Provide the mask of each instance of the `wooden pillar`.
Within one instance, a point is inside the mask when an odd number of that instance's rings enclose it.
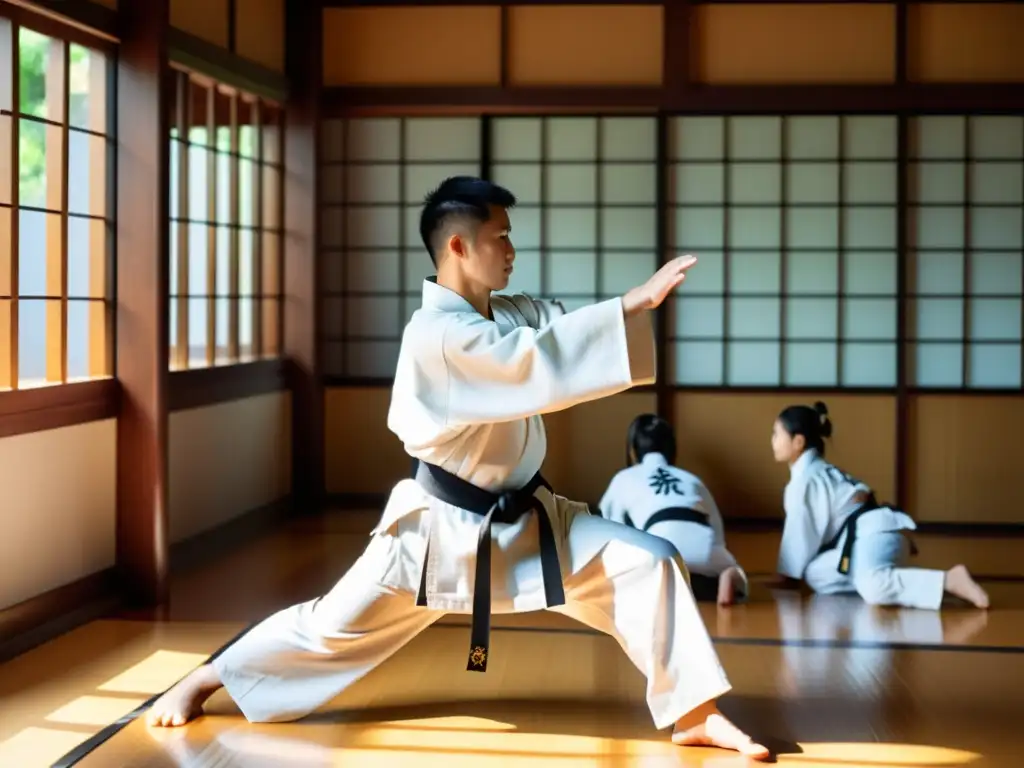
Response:
[[[123,391],[117,429],[117,567],[127,597],[136,604],[151,605],[166,601],[168,584],[167,393],[169,353],[168,343],[169,279],[169,118],[166,95],[171,81],[167,64],[169,13],[169,0],[119,0],[120,44],[117,77],[117,374]]]
[[[286,70],[290,85],[285,117],[284,252],[284,353],[288,360],[292,396],[293,442],[293,492],[296,509],[301,512],[315,511],[322,504],[324,493],[324,393],[317,341],[318,300],[317,291],[319,225],[318,174],[320,103],[322,80],[322,12],[319,0],[286,3]]]

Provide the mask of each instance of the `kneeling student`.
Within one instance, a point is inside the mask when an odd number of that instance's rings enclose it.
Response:
[[[689,570],[691,590],[698,601],[716,600],[720,605],[730,605],[748,594],[747,576],[726,547],[722,517],[710,492],[698,477],[675,466],[676,442],[672,427],[663,419],[652,414],[644,414],[635,419],[629,429],[627,443],[630,466],[614,476],[599,505],[603,517],[644,531],[665,539],[675,546]]]

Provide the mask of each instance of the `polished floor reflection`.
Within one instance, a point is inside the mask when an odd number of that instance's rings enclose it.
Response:
[[[155,731],[130,715],[251,623],[277,607],[322,593],[365,544],[365,532],[353,532],[349,521],[331,517],[298,521],[174,578],[171,606],[159,612],[126,612],[86,625],[0,667],[0,766],[48,766],[113,722],[128,721],[121,730],[80,759],[79,766],[392,766],[399,760],[417,766],[514,766],[527,759],[557,766],[741,766],[746,759],[717,750],[673,747],[651,724],[644,702],[644,681],[614,642],[558,615],[545,613],[495,617],[494,662],[485,676],[463,672],[468,616],[450,616],[314,716],[296,724],[248,725],[223,693],[210,700],[208,715],[184,729]],[[1015,737],[1024,716],[1024,583],[989,582],[994,608],[986,613],[953,604],[940,613],[872,608],[855,599],[768,591],[755,580],[751,603],[732,609],[702,608],[735,689],[722,708],[777,752],[778,764],[801,766],[1019,766]],[[774,535],[748,535],[737,549],[742,562],[763,560]],[[998,560],[985,541],[959,540],[966,563]]]

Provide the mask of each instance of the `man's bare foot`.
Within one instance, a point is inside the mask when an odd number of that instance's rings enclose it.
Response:
[[[770,756],[769,749],[752,741],[750,737],[733,724],[719,712],[716,703],[712,701],[705,704],[683,717],[676,723],[672,738],[673,743],[682,746],[712,746],[735,751],[757,760],[764,760]]]
[[[743,589],[745,581],[742,573],[738,567],[730,567],[721,573],[719,577],[717,601],[719,605],[726,606],[736,603],[736,595]]]
[[[202,705],[222,684],[212,664],[206,664],[196,669],[178,683],[157,700],[150,709],[147,716],[147,724],[160,727],[170,727],[181,726],[203,714]]]
[[[957,565],[946,572],[944,587],[945,591],[961,598],[979,608],[985,609],[989,608],[989,598],[986,592],[973,578],[964,565]]]

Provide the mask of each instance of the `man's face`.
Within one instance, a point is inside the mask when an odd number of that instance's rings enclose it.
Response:
[[[477,226],[475,236],[467,238],[464,244],[465,254],[463,261],[463,270],[475,282],[493,291],[499,291],[507,288],[513,269],[515,251],[510,235],[511,226],[507,210],[497,206],[491,206],[489,220]]]

